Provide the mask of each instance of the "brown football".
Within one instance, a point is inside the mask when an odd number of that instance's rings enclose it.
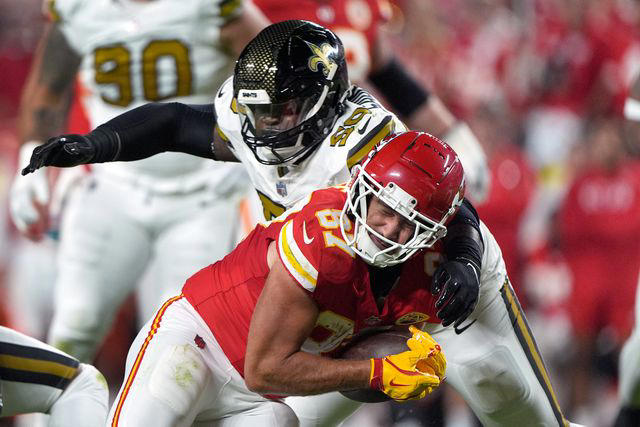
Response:
[[[395,330],[379,332],[363,336],[350,343],[340,355],[339,358],[351,360],[361,360],[373,358],[380,358],[392,354],[396,354],[408,350],[406,343],[409,338],[411,338],[411,334],[408,329],[399,331]],[[342,391],[341,394],[355,401],[371,403],[387,401],[391,398],[379,390],[367,389],[356,389],[358,390]]]

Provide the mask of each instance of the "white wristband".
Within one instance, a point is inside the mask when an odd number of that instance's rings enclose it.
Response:
[[[625,102],[624,109],[624,115],[626,119],[633,121],[640,121],[640,100],[628,97]]]
[[[42,142],[33,140],[25,143],[20,147],[18,160],[18,164],[19,168],[18,173],[25,167],[29,164],[33,150],[38,146],[42,145]]]

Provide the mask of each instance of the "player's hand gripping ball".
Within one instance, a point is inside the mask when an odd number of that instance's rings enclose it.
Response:
[[[380,402],[392,399],[399,401],[422,398],[434,390],[440,383],[444,377],[446,366],[446,360],[439,346],[428,333],[419,330],[412,326],[410,332],[388,331],[375,334],[359,339],[348,348],[340,357],[353,360],[371,358],[372,366],[371,388],[347,391],[341,393],[350,399],[362,402]]]

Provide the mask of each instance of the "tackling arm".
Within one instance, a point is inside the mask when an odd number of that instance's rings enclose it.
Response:
[[[189,105],[178,103],[150,103],[128,111],[99,126],[87,135],[64,135],[52,138],[45,144],[34,149],[29,165],[22,170],[23,175],[33,172],[43,166],[72,167],[80,164],[138,160],[166,151],[182,152],[206,158],[223,161],[237,161],[227,145],[215,130],[215,115],[212,105]]]
[[[434,275],[431,287],[432,293],[438,296],[435,306],[439,310],[437,314],[442,321],[443,326],[453,325],[456,333],[461,333],[469,327],[472,322],[463,327],[462,323],[469,317],[475,308],[479,294],[481,263],[484,250],[484,245],[481,235],[478,215],[471,203],[465,199],[456,215],[447,227],[447,234],[443,240],[447,261],[438,267]]]

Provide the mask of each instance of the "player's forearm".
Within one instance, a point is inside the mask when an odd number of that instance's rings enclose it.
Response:
[[[45,32],[37,48],[28,78],[23,89],[18,121],[18,126],[20,139],[23,143],[29,141],[45,141],[50,136],[61,132],[67,118],[75,75],[81,59],[71,48],[57,26],[50,26]]]
[[[482,258],[484,250],[484,243],[481,236],[479,218],[475,209],[469,201],[465,199],[462,205],[447,228],[447,234],[443,240],[446,256],[450,260],[462,258],[472,262],[479,272]]]
[[[263,360],[252,367],[245,365],[245,379],[250,389],[263,394],[312,395],[341,390],[348,390],[368,388],[371,369],[371,360],[353,361],[332,359],[311,354],[303,351],[299,351],[283,359]]]
[[[22,143],[29,141],[39,141],[44,142],[52,135],[59,133],[63,128],[68,114],[71,92],[65,96],[52,96],[50,92],[41,87],[31,89],[27,89],[27,93],[24,94],[20,109],[18,121],[19,137]]]
[[[215,123],[215,116],[210,106],[193,106],[177,103],[150,103],[128,111],[101,125],[86,136],[96,148],[96,154],[90,162],[95,163],[117,161],[131,161],[147,158],[159,153],[168,151],[181,152],[207,158],[215,158],[212,150],[213,130]]]

